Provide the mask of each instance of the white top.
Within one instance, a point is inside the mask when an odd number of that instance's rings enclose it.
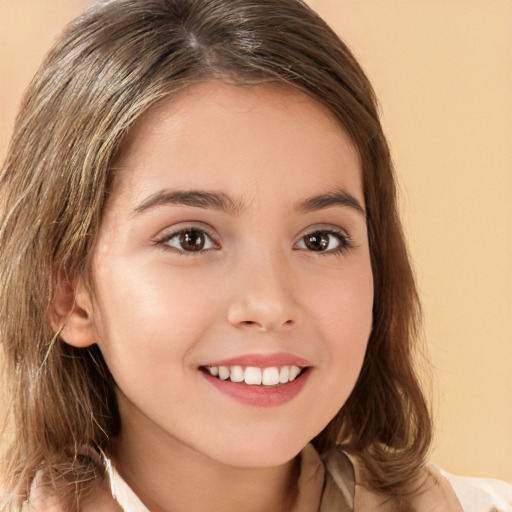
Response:
[[[502,481],[494,479],[466,477],[452,475],[441,469],[437,470],[449,481],[463,508],[464,512],[512,512],[512,486]]]

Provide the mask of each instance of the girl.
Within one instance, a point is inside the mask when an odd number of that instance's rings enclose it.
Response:
[[[425,463],[431,437],[430,414],[414,371],[413,361],[420,314],[414,281],[397,213],[392,165],[371,86],[349,50],[307,6],[296,0],[113,0],[91,8],[69,28],[53,48],[27,91],[0,179],[2,203],[0,227],[0,327],[14,436],[6,457],[4,510],[162,511],[243,510],[256,511],[469,510],[477,501],[461,492],[468,482],[451,481]],[[510,508],[505,484],[470,487],[481,494],[479,510]]]

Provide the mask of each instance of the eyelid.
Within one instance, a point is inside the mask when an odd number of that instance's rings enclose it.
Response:
[[[352,239],[351,238],[347,230],[334,224],[320,223],[311,225],[301,230],[297,237],[297,241],[309,234],[319,232],[327,232],[340,235],[348,239]]]
[[[354,247],[355,245],[352,239],[346,230],[334,225],[314,225],[316,226],[311,226],[302,231],[294,245],[294,250],[301,250],[312,253],[319,256],[333,256],[331,255],[339,256]],[[297,248],[297,246],[305,237],[315,233],[326,233],[337,237],[340,243],[336,248],[325,251],[313,251],[306,248]]]
[[[180,255],[195,256],[211,251],[211,250],[220,248],[220,245],[212,229],[200,222],[192,222],[179,223],[179,225],[170,227],[163,230],[153,238],[152,243],[166,250],[168,250]],[[215,246],[214,248],[203,249],[196,251],[189,251],[181,250],[171,246],[166,243],[173,238],[188,231],[196,231],[205,234]]]

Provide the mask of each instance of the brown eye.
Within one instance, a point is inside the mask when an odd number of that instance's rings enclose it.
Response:
[[[314,231],[302,237],[296,246],[296,248],[308,251],[312,251],[321,253],[336,254],[348,250],[351,246],[351,242],[348,236],[344,233],[332,230],[317,230],[319,231]]]
[[[306,235],[303,239],[306,248],[313,251],[325,251],[329,247],[330,239],[333,236],[326,232],[317,232]]]
[[[193,228],[188,228],[167,236],[158,243],[171,247],[179,252],[199,252],[215,248],[215,245],[210,236],[204,230]]]
[[[203,249],[206,241],[205,234],[199,231],[195,230],[191,230],[183,232],[179,235],[179,242],[182,249],[186,251],[198,251]]]

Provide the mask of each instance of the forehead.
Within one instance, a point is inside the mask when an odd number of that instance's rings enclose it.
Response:
[[[252,86],[238,86],[214,81],[195,85],[172,97],[163,100],[139,119],[131,129],[118,154],[114,168],[114,191],[131,189],[137,195],[151,192],[149,188],[158,186],[223,188],[242,189],[248,185],[254,189],[268,187],[269,182],[292,185],[302,183],[304,189],[318,183],[319,187],[331,188],[341,186],[350,188],[361,198],[361,173],[358,153],[340,123],[328,109],[305,94],[283,85],[271,84]]]
[[[121,158],[132,156],[134,147],[140,138],[158,134],[159,128],[166,129],[173,125],[172,119],[178,119],[182,126],[186,118],[200,122],[206,122],[229,112],[232,116],[241,119],[245,116],[252,115],[254,121],[259,116],[269,116],[271,112],[285,114],[290,121],[304,123],[303,128],[313,131],[321,129],[325,137],[328,133],[337,134],[341,131],[348,138],[342,126],[329,109],[304,93],[285,84],[272,83],[248,86],[230,84],[214,80],[195,84],[174,95],[165,98],[140,117],[131,128],[119,152]]]

